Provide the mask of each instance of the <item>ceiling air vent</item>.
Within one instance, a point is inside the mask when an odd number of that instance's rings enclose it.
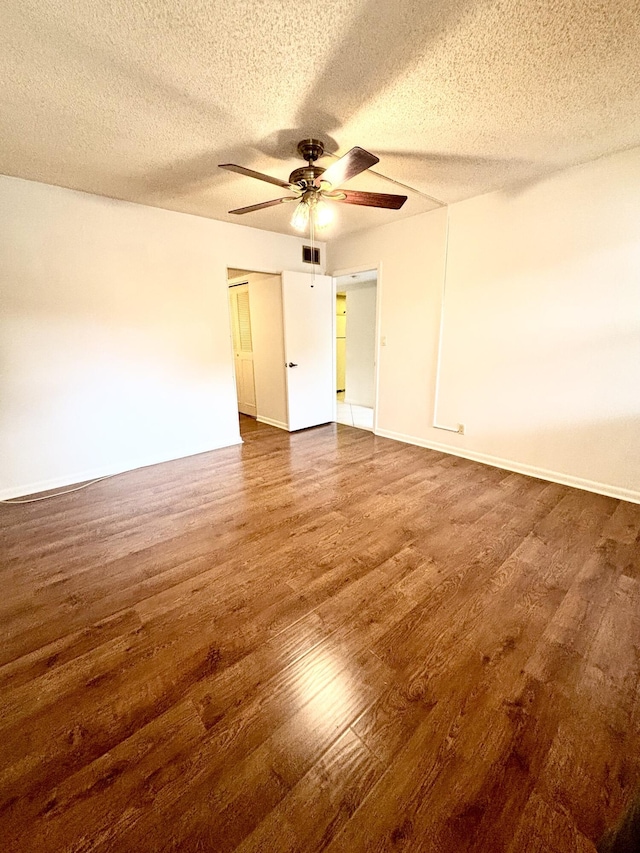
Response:
[[[313,248],[309,246],[303,245],[302,250],[302,258],[304,263],[308,263],[318,265],[320,264],[320,252],[319,248]]]

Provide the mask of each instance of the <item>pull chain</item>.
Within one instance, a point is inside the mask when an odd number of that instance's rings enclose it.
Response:
[[[309,223],[311,250],[312,272],[312,280],[311,287],[315,287],[316,275],[316,266],[314,262],[315,258],[315,210],[313,206],[310,208]]]

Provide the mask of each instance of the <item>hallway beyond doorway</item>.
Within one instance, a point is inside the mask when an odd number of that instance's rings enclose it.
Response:
[[[336,342],[335,356],[336,422],[370,431],[374,429],[376,373],[377,269],[348,273],[336,277],[336,320],[335,324]]]
[[[348,403],[344,401],[345,393],[340,391],[337,396],[336,422],[354,427],[373,431],[373,416],[374,412],[373,408]]]

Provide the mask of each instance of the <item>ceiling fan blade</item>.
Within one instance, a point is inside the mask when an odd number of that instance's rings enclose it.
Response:
[[[234,164],[219,164],[219,167],[229,171],[270,183],[283,188],[289,189],[291,185],[287,182],[259,172]]]
[[[391,194],[377,193],[340,189],[339,192],[345,195],[345,199],[334,199],[343,203],[398,210],[401,208],[407,199],[407,196]]]
[[[267,208],[291,201],[299,201],[298,197],[294,196],[289,197],[285,197],[249,206],[229,211],[229,213],[236,214],[244,214]]]
[[[320,186],[321,181],[329,182],[333,186],[344,183],[379,162],[379,158],[363,149],[356,146],[335,162],[330,165],[321,176],[317,178],[315,182],[316,186]]]

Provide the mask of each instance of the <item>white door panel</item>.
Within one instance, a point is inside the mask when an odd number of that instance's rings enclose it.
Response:
[[[282,275],[282,282],[288,409],[288,428],[292,431],[330,422],[333,418],[335,373],[334,368],[334,322],[335,306],[333,297],[331,277],[311,274],[284,271]]]

